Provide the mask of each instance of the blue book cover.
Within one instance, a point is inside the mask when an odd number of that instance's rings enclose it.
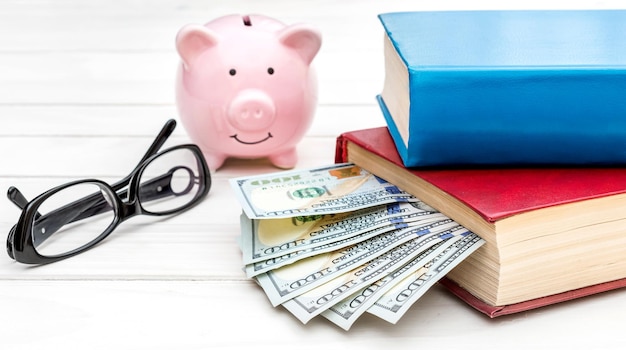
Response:
[[[517,11],[456,11],[387,13],[378,15],[385,32],[385,82],[378,101],[405,166],[488,165],[534,164],[541,165],[607,165],[626,164],[626,10],[521,10]]]

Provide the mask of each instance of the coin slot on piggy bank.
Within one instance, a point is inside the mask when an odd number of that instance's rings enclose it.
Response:
[[[181,60],[176,77],[176,101],[180,119],[191,140],[201,148],[211,170],[219,169],[227,158],[257,159],[267,157],[274,166],[281,168],[293,168],[297,162],[296,147],[312,123],[317,104],[318,91],[316,75],[312,63],[321,46],[321,34],[313,27],[307,24],[286,25],[275,19],[261,15],[228,15],[213,20],[205,24],[188,24],[180,29],[176,38],[176,48]]]

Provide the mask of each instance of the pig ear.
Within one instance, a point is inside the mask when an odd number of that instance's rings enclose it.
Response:
[[[197,57],[207,49],[214,46],[218,43],[219,39],[213,32],[204,26],[196,24],[189,24],[180,29],[176,37],[176,48],[186,68],[187,68],[193,65]]]
[[[278,36],[281,43],[295,50],[303,59],[309,65],[315,56],[321,47],[321,34],[316,29],[304,24],[295,24],[285,28],[279,32]]]

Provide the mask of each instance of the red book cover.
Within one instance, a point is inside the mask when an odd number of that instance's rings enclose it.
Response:
[[[453,281],[444,277],[438,282],[445,287],[453,294],[477,310],[487,315],[491,318],[516,313],[583,297],[615,289],[626,287],[626,279],[622,279],[594,285],[544,297],[513,304],[501,306],[493,306],[486,303],[476,297],[461,287]]]
[[[626,168],[572,167],[567,168],[529,167],[527,168],[413,168],[407,169],[410,173],[423,179],[451,195],[475,211],[487,221],[493,222],[512,215],[546,207],[626,192]],[[404,167],[387,127],[380,127],[344,133],[337,138],[336,162],[343,162],[346,158],[344,143],[348,140],[399,166]]]
[[[411,168],[406,170],[411,174],[429,182],[470,207],[486,220],[492,222],[515,214],[546,207],[626,192],[626,168],[583,168],[549,168],[482,168],[478,169],[462,168],[449,169],[435,168]],[[612,281],[505,306],[492,306],[480,300],[451,280],[444,278],[439,282],[458,297],[476,309],[490,317],[494,317],[528,310],[609,290],[626,287],[626,279]],[[348,131],[337,138],[335,161],[339,163],[348,161],[347,141],[349,141],[399,166],[404,167],[388,129],[385,127]]]

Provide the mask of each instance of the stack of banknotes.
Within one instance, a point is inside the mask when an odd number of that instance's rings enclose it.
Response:
[[[273,306],[282,305],[304,324],[316,316],[322,316],[347,331],[359,317],[367,312],[395,324],[423,294],[449,271],[485,243],[481,238],[408,193],[353,164],[335,164],[327,167],[279,172],[249,177],[232,178],[231,184],[242,206],[240,245],[246,274],[260,285]]]

